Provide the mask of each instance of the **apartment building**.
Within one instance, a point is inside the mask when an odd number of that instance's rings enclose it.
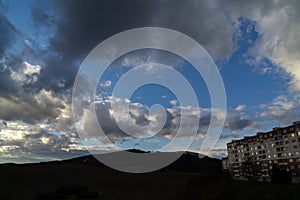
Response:
[[[233,179],[244,180],[248,180],[250,179],[269,182],[274,180],[280,176],[288,179],[294,183],[300,183],[300,121],[298,121],[287,127],[275,127],[272,131],[266,132],[260,132],[253,136],[245,137],[239,140],[234,140],[227,144],[228,157],[223,159],[222,158],[223,169],[228,169]]]

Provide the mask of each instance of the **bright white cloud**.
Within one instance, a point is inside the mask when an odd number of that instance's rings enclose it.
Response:
[[[291,98],[286,97],[288,96],[281,95],[279,96],[278,96],[269,104],[268,105],[264,104],[260,106],[262,110],[260,114],[260,117],[267,119],[275,120],[281,123],[286,124],[291,124],[291,122],[295,121],[300,118],[299,108],[300,110],[299,97],[295,96]]]
[[[240,112],[244,110],[245,110],[246,106],[244,105],[240,105],[236,107],[235,110],[235,111]]]
[[[111,87],[112,81],[110,80],[108,80],[104,82],[99,85],[104,88],[107,88]]]
[[[169,103],[174,106],[175,106],[179,103],[178,102],[175,98],[173,101],[172,99]]]
[[[242,17],[250,19],[256,22],[256,30],[261,36],[247,55],[252,57],[253,64],[259,66],[263,63],[265,58],[269,59],[277,68],[285,71],[291,77],[290,85],[290,89],[294,91],[300,91],[300,36],[300,16],[299,11],[300,5],[300,1],[277,1],[266,1],[228,2],[224,5],[225,10],[229,10],[232,20],[235,21],[238,17]],[[262,68],[263,73],[271,69]]]
[[[11,73],[11,78],[16,81],[21,85],[26,84],[32,84],[38,81],[38,77],[40,73],[41,67],[42,66],[36,65],[31,65],[31,64],[27,62],[23,62],[21,66],[16,70],[10,69]]]

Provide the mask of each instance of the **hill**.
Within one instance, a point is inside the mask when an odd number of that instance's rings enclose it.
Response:
[[[0,199],[9,199],[23,200],[32,199],[36,200],[79,199],[113,199],[117,200],[164,199],[187,199],[191,200],[196,199],[280,199],[284,196],[288,199],[300,199],[299,191],[300,187],[296,185],[278,185],[261,183],[241,182],[232,181],[222,175],[220,160],[207,157],[200,158],[197,154],[189,153],[185,153],[175,162],[169,166],[161,170],[155,172],[140,174],[133,174],[120,172],[109,168],[99,162],[92,156],[85,156],[68,160],[30,164],[4,164],[0,165]]]

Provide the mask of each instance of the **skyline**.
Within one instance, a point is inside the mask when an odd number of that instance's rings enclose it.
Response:
[[[262,131],[267,131],[276,126],[286,126],[300,119],[300,67],[300,38],[299,31],[300,19],[297,11],[300,7],[299,1],[256,1],[252,2],[220,1],[153,1],[149,2],[129,1],[106,1],[85,3],[81,1],[43,1],[39,4],[35,1],[17,1],[1,0],[0,6],[0,162],[31,162],[67,158],[83,155],[87,153],[75,130],[72,114],[72,89],[77,71],[83,60],[94,47],[106,39],[120,32],[135,28],[151,26],[169,28],[183,33],[194,39],[202,45],[215,62],[223,79],[226,92],[227,112],[224,129],[210,156],[219,158],[226,155],[226,142]],[[198,152],[210,121],[211,111],[222,118],[224,110],[210,110],[210,97],[204,81],[187,61],[173,54],[157,50],[146,49],[125,54],[114,62],[99,81],[98,94],[95,99],[98,103],[99,115],[107,134],[118,145],[123,148],[140,148],[144,150],[153,150],[168,143],[178,124],[179,111],[185,110],[191,114],[199,109],[201,113],[198,136],[189,150]],[[115,126],[110,111],[111,102],[117,101],[120,109],[118,113],[122,117],[122,110],[126,99],[117,99],[112,96],[112,90],[120,77],[135,66],[153,62],[170,64],[189,81],[197,95],[200,107],[196,108],[180,106],[173,92],[158,85],[149,85],[139,88],[129,100],[132,111],[133,124],[149,124],[150,120],[159,121],[160,117],[156,112],[155,119],[150,118],[148,111],[151,105],[159,103],[167,108],[169,118],[166,126],[160,134],[150,139],[133,139],[123,135],[122,130]],[[100,152],[114,150],[113,146],[97,143],[91,138],[87,143]],[[145,73],[155,73],[159,69],[148,66]],[[83,127],[93,133],[93,127],[84,123]]]

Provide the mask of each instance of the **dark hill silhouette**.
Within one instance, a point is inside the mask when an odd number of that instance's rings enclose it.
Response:
[[[120,172],[112,169],[102,164],[91,155],[84,156],[67,160],[29,164],[0,164],[0,199],[13,200],[51,200],[74,199],[111,199],[115,200],[162,199],[166,200],[171,199],[175,200],[186,199],[192,200],[197,199],[229,199],[233,200],[240,199],[270,199],[274,200],[281,199],[300,199],[300,185],[285,185],[248,182],[244,181],[240,182],[232,181],[221,175],[221,160],[200,156],[197,154],[189,152],[185,152],[179,159],[167,167],[156,172],[136,174]],[[130,150],[128,151],[139,153],[146,153],[139,150]]]
[[[169,170],[181,172],[203,172],[212,173],[212,172],[216,173],[216,172],[220,173],[221,171],[221,161],[218,159],[212,158],[195,153],[191,152],[183,152],[179,159],[172,163],[168,166],[162,169],[163,170]],[[89,165],[93,165],[106,168],[107,166],[103,164],[94,157],[95,156],[90,155],[86,155],[86,156],[79,157],[67,160],[59,161],[54,161],[51,163],[72,163]],[[152,153],[150,154],[163,153],[161,152],[148,152],[137,149],[131,149],[127,150],[127,151],[135,153]],[[178,152],[166,152],[162,154],[176,154],[180,152]],[[118,154],[118,152],[114,152],[113,154]],[[45,163],[40,163],[43,164],[47,164]]]

